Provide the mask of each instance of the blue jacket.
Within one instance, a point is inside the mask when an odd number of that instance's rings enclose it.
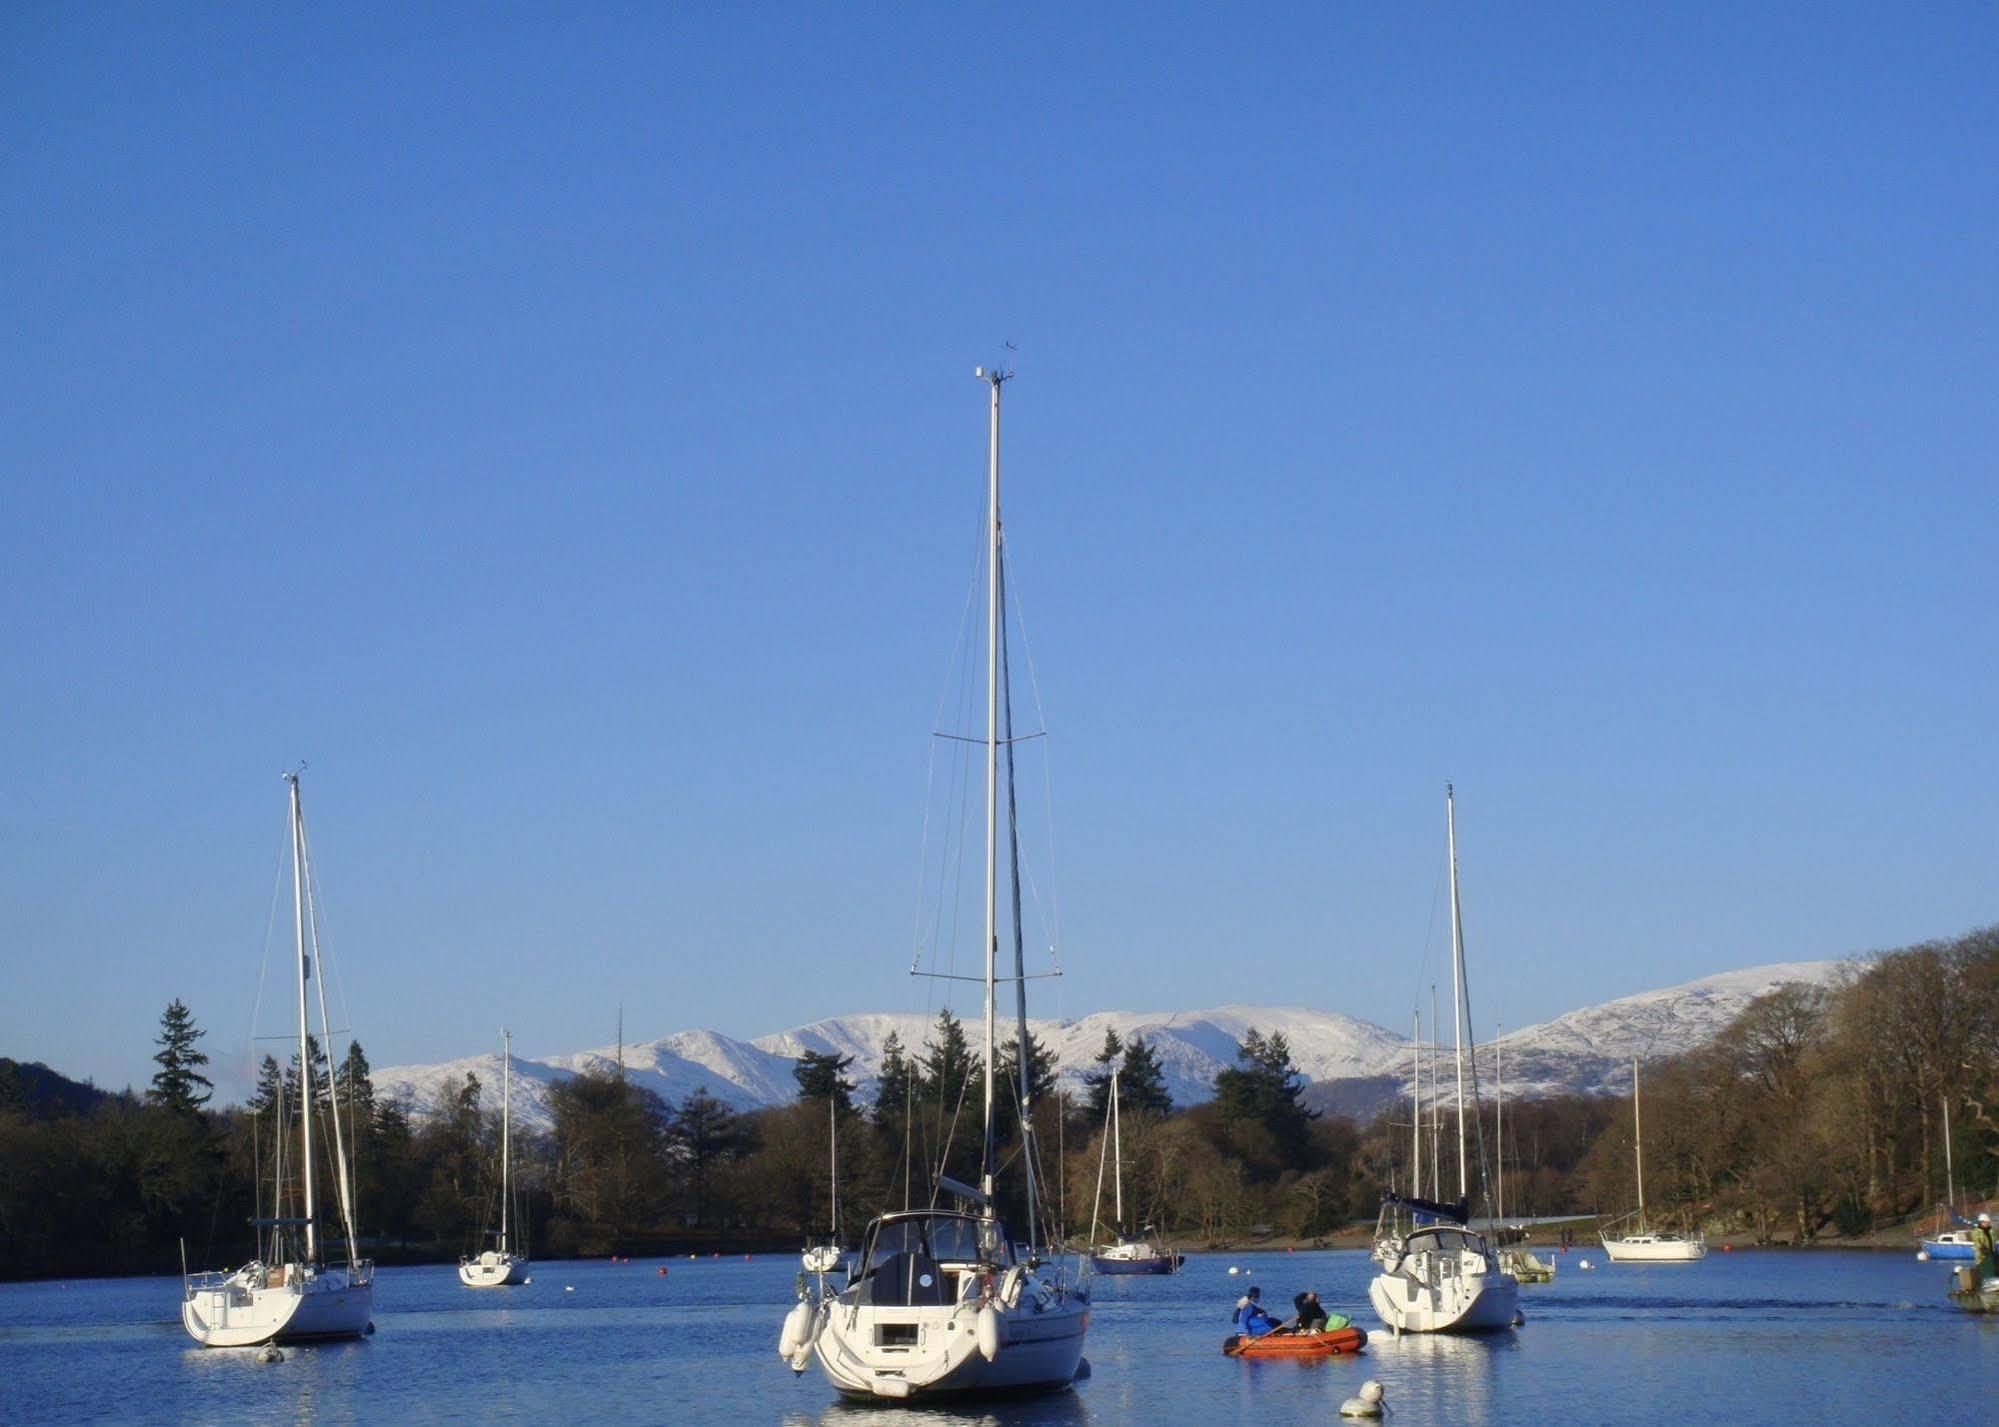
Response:
[[[1278,1324],[1258,1303],[1252,1302],[1236,1312],[1235,1327],[1238,1334],[1247,1337],[1261,1336],[1273,1330]]]

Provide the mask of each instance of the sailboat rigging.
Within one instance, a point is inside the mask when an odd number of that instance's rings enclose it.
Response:
[[[1438,1193],[1432,1200],[1386,1192],[1376,1237],[1381,1270],[1370,1283],[1369,1297],[1380,1319],[1398,1332],[1458,1332],[1502,1329],[1512,1325],[1517,1311],[1518,1281],[1503,1269],[1486,1236],[1470,1228],[1470,1198],[1465,1116],[1466,1024],[1469,1007],[1458,883],[1453,790],[1447,785],[1447,845],[1449,862],[1457,1115],[1457,1201],[1447,1204]],[[1482,1144],[1479,1152],[1481,1181],[1486,1178]],[[1433,1166],[1433,1182],[1441,1184],[1441,1165]],[[1406,1214],[1406,1232],[1399,1224]]]
[[[1000,517],[1000,391],[1012,373],[980,367],[975,374],[990,387],[986,537],[987,578],[982,1087],[983,1132],[977,1186],[937,1173],[937,1192],[958,1202],[957,1209],[906,1209],[874,1219],[842,1284],[832,1281],[836,1261],[808,1252],[803,1264],[812,1280],[783,1322],[778,1351],[798,1373],[816,1358],[824,1375],[843,1396],[866,1399],[921,1399],[1060,1388],[1075,1380],[1081,1365],[1088,1311],[1088,1293],[1040,1260],[1033,1145],[1030,1058],[1020,914],[1019,855],[1013,800],[1013,739],[1004,628],[1004,549]],[[1028,1234],[1025,1255],[1010,1239],[996,1203],[1000,851],[1003,814],[1012,893],[1018,1097]],[[1007,801],[1001,810],[1002,747]]]
[[[183,1272],[181,1321],[188,1334],[201,1346],[228,1347],[358,1336],[371,1326],[373,1262],[358,1258],[351,1175],[335,1084],[326,1084],[324,1109],[330,1128],[338,1220],[346,1252],[345,1263],[328,1262],[324,1253],[314,1160],[314,1120],[322,1105],[314,1074],[318,1048],[309,1030],[308,981],[315,981],[321,1036],[329,1055],[332,1045],[319,943],[317,898],[311,873],[298,772],[287,772],[289,840],[293,872],[295,935],[294,964],[299,1046],[297,1102],[300,1162],[295,1215],[284,1214],[285,1182],[280,1168],[272,1216],[255,1218],[258,1257],[235,1271]],[[278,1099],[282,1123],[283,1088]]]
[[[1688,1262],[1702,1259],[1707,1251],[1704,1235],[1697,1231],[1691,1234],[1663,1233],[1651,1230],[1646,1220],[1642,1144],[1642,1114],[1640,1102],[1640,1070],[1638,1056],[1632,1058],[1633,1078],[1634,1146],[1637,1187],[1637,1207],[1634,1230],[1621,1236],[1600,1231],[1599,1237],[1609,1257],[1616,1262]]]
[[[509,1229],[511,1190],[510,1165],[511,1033],[503,1028],[502,1078],[503,1082],[499,1228],[494,1245],[476,1255],[461,1258],[459,1268],[460,1279],[467,1287],[493,1287],[517,1285],[527,1282],[529,1262],[525,1254],[513,1252]]]
[[[1120,1068],[1113,1067],[1106,1106],[1107,1132],[1102,1150],[1092,1215],[1090,1259],[1097,1273],[1116,1275],[1154,1275],[1175,1272],[1185,1257],[1163,1249],[1153,1243],[1154,1226],[1144,1225],[1136,1235],[1126,1233],[1122,1181],[1121,1112],[1119,1086]],[[1099,1221],[1106,1154],[1110,1160],[1113,1180],[1114,1239],[1106,1245],[1098,1237]]]

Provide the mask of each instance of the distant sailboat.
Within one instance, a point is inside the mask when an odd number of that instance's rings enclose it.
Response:
[[[1942,1101],[1943,1143],[1946,1165],[1946,1201],[1938,1206],[1938,1225],[1935,1233],[1919,1235],[1919,1258],[1950,1260],[1955,1259],[1971,1260],[1977,1255],[1971,1238],[1972,1223],[1958,1214],[1956,1207],[1953,1149],[1951,1137],[1950,1096],[1946,1094]]]
[[[503,1101],[499,1225],[494,1246],[474,1256],[460,1258],[459,1275],[465,1286],[479,1288],[517,1285],[527,1282],[529,1261],[526,1255],[513,1252],[510,1244],[509,1217],[511,1205],[510,1168],[510,1096],[511,1032],[503,1029]]]
[[[806,1272],[818,1275],[831,1274],[839,1268],[845,1256],[840,1212],[837,1140],[837,1122],[838,1096],[828,1095],[830,1209],[829,1213],[830,1231],[825,1244],[808,1244],[802,1255],[802,1265]]]
[[[1112,1069],[1106,1111],[1108,1133],[1104,1147],[1111,1161],[1114,1191],[1113,1242],[1104,1245],[1098,1238],[1099,1218],[1104,1172],[1104,1153],[1100,1151],[1100,1164],[1092,1216],[1090,1259],[1097,1273],[1116,1275],[1154,1275],[1174,1272],[1185,1258],[1154,1245],[1152,1225],[1144,1226],[1136,1236],[1123,1232],[1121,1121],[1118,1069]]]
[[[290,842],[294,875],[296,1001],[299,1042],[298,1112],[300,1163],[295,1215],[284,1215],[283,1135],[278,1136],[278,1193],[272,1216],[254,1219],[259,1257],[235,1271],[183,1272],[182,1326],[204,1347],[234,1347],[358,1336],[370,1328],[373,1264],[357,1256],[351,1185],[338,1099],[331,1086],[323,1087],[335,1161],[338,1211],[346,1250],[344,1265],[324,1262],[315,1180],[313,1123],[320,1106],[320,1089],[314,1085],[315,1056],[308,1026],[308,981],[316,981],[322,1037],[332,1052],[323,977],[319,969],[317,915],[297,773],[288,773]],[[277,1106],[280,1125],[284,1118],[282,1088]]]
[[[1398,1332],[1464,1332],[1503,1329],[1512,1325],[1517,1311],[1518,1281],[1504,1270],[1486,1237],[1469,1227],[1469,1180],[1467,1163],[1464,1022],[1468,1008],[1457,874],[1453,793],[1447,785],[1447,842],[1449,851],[1458,1127],[1458,1200],[1453,1204],[1390,1193],[1384,1196],[1383,1222],[1406,1210],[1411,1227],[1399,1235],[1378,1230],[1377,1239],[1397,1238],[1396,1248],[1370,1283],[1369,1298],[1381,1320]]]
[[[1648,1229],[1645,1211],[1642,1148],[1642,1116],[1640,1105],[1639,1061],[1633,1056],[1634,1146],[1635,1150],[1638,1206],[1635,1215],[1636,1231],[1619,1237],[1602,1231],[1599,1237],[1609,1257],[1616,1262],[1688,1262],[1702,1259],[1708,1250],[1703,1235],[1698,1232],[1688,1235],[1655,1232]]]

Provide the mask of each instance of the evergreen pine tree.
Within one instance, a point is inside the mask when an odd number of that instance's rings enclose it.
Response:
[[[285,1088],[285,1078],[275,1058],[267,1053],[262,1061],[249,1107],[254,1114],[261,1116],[271,1113],[278,1105]]]
[[[1299,1101],[1305,1082],[1291,1062],[1287,1038],[1278,1032],[1266,1038],[1254,1027],[1248,1030],[1238,1052],[1238,1065],[1218,1071],[1214,1083],[1216,1105],[1224,1122],[1239,1120],[1253,1122],[1268,1130],[1283,1164],[1301,1163],[1306,1150],[1310,1122],[1318,1116]]]
[[[853,1060],[853,1056],[841,1057],[833,1054],[807,1051],[794,1066],[793,1072],[801,1098],[813,1100],[834,1099],[843,1113],[852,1113],[851,1093],[852,1087],[843,1073]]]
[[[153,1103],[184,1114],[192,1114],[210,1099],[213,1083],[199,1072],[199,1067],[207,1064],[210,1058],[198,1048],[198,1041],[207,1034],[196,1026],[189,1010],[177,997],[166,1008],[161,1019],[161,1033],[155,1042],[159,1049],[152,1059],[162,1068],[154,1075],[147,1098]]]
[[[899,1132],[911,1100],[913,1067],[896,1033],[891,1031],[883,1042],[881,1067],[878,1075],[872,1117],[877,1127],[883,1129],[895,1128]]]
[[[1019,1058],[1017,1041],[1009,1040],[1000,1047],[997,1059],[996,1115],[1001,1142],[1011,1142],[1019,1136]],[[1028,1065],[1029,1101],[1031,1106],[1044,1105],[1052,1099],[1055,1079],[1053,1055],[1031,1030],[1028,1036]]]
[[[1084,1079],[1087,1090],[1088,1118],[1093,1122],[1101,1122],[1107,1110],[1110,1083],[1124,1049],[1123,1043],[1114,1028],[1107,1028],[1103,1047],[1095,1058],[1093,1069],[1085,1074]]]
[[[1152,1046],[1141,1036],[1134,1036],[1125,1047],[1119,1082],[1120,1104],[1127,1113],[1146,1113],[1164,1116],[1172,1112],[1172,1099],[1165,1083],[1163,1068]]]

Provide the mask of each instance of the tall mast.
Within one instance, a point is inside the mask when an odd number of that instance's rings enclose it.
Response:
[[[1438,1073],[1438,1058],[1437,1035],[1439,1023],[1437,985],[1432,982],[1432,1016],[1427,1060],[1430,1068],[1429,1126],[1431,1155],[1430,1162],[1433,1195],[1441,1201],[1443,1191],[1443,1174],[1441,1150],[1441,1085]]]
[[[988,596],[987,645],[988,715],[986,785],[985,942],[983,1084],[984,1132],[980,1186],[986,1198],[984,1214],[993,1217],[995,1142],[996,1010],[998,811],[1000,578],[999,447],[1001,387],[1010,374],[981,367],[974,372],[990,386],[989,431],[989,500],[987,528]]]
[[[1116,1229],[1121,1234],[1126,1231],[1122,1207],[1121,1165],[1122,1161],[1121,1140],[1121,1115],[1119,1091],[1119,1072],[1114,1068],[1111,1083],[1111,1115],[1113,1130],[1114,1183],[1114,1208]]]
[[[510,1125],[510,1031],[503,1027],[503,1132],[502,1155],[502,1193],[499,1250],[504,1255],[508,1250],[509,1211]]]
[[[1503,1221],[1503,1199],[1505,1142],[1503,1132],[1503,1054],[1499,1038],[1503,1027],[1496,1024],[1494,1034],[1496,1117],[1495,1135],[1496,1143],[1496,1175],[1493,1211],[1496,1219]]]
[[[1947,1202],[1951,1204],[1954,1212],[1955,1198],[1950,1122],[1950,1097],[1947,1093],[1943,1098],[1943,1135],[1946,1164],[1947,1186]]]
[[[1454,1046],[1457,1099],[1457,1152],[1460,1199],[1468,1199],[1468,1184],[1466,1163],[1462,969],[1463,955],[1454,824],[1454,796],[1452,786],[1447,783],[1447,840],[1450,869],[1451,921],[1453,951],[1454,1021]]]
[[[1638,1206],[1638,1226],[1640,1234],[1646,1231],[1644,1200],[1642,1148],[1642,1121],[1640,1105],[1639,1058],[1634,1054],[1633,1059],[1634,1093],[1634,1129]]]
[[[335,1161],[336,1185],[343,1229],[347,1243],[350,1265],[358,1258],[353,1200],[354,1186],[345,1149],[338,1094],[331,1065],[333,1038],[326,998],[326,980],[323,973],[314,978],[321,1019],[321,1031],[329,1061],[329,1105]],[[317,909],[308,842],[304,828],[301,802],[298,815],[299,839],[305,876],[305,905],[308,934],[308,964],[323,962],[317,935]],[[349,1115],[352,1111],[352,1087],[349,1087]]]
[[[1412,1092],[1412,1196],[1420,1198],[1422,1194],[1422,1157],[1421,1150],[1422,1128],[1422,1069],[1420,1009],[1412,1016],[1413,1028],[1412,1050],[1415,1062],[1415,1073]]]
[[[300,1110],[306,1261],[315,1264],[318,1258],[311,1131],[311,1117],[314,1100],[311,1057],[309,1047],[306,981],[309,974],[306,946],[303,834],[298,773],[285,773],[289,788],[292,853],[294,869],[294,892],[296,945],[295,962],[301,1069]]]
[[[841,1241],[838,1188],[837,1135],[837,1094],[828,1094],[829,1114],[829,1144],[831,1223],[832,1242],[837,1249]]]

